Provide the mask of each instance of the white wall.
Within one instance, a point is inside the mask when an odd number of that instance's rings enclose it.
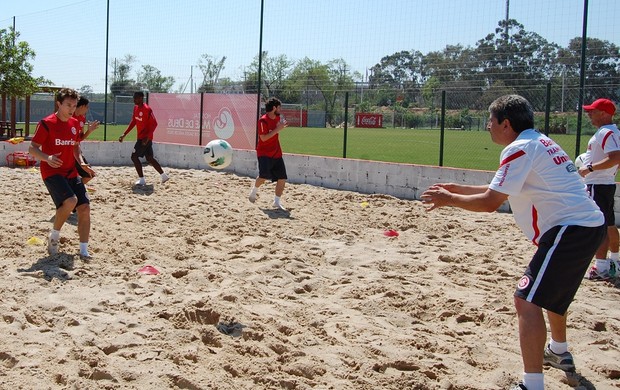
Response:
[[[289,182],[298,184],[303,183],[327,188],[360,192],[369,194],[378,193],[391,195],[402,199],[419,200],[422,192],[431,185],[438,182],[452,182],[476,185],[489,183],[495,172],[408,164],[388,163],[362,160],[300,155],[284,154]],[[86,157],[94,166],[132,166],[130,158],[133,149],[134,141],[119,142],[86,141],[81,144]],[[154,146],[155,156],[163,167],[187,169],[210,169],[203,159],[203,147],[174,144],[155,144]],[[233,173],[240,176],[255,177],[258,171],[254,150],[234,150],[233,163],[223,171]],[[0,165],[6,166],[6,156],[16,151],[28,151],[29,141],[14,145],[7,142],[0,143]],[[616,219],[620,224],[620,197],[616,191]],[[509,211],[508,205],[504,204],[500,210]]]

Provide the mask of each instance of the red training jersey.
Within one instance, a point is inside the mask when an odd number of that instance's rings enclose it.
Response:
[[[279,134],[277,134],[265,141],[261,141],[260,135],[264,135],[268,134],[276,128],[280,120],[280,116],[276,116],[273,120],[267,114],[265,114],[258,120],[258,131],[259,135],[256,149],[257,157],[261,157],[282,158],[282,150],[279,141]]]
[[[55,168],[48,165],[46,161],[41,161],[40,168],[42,178],[45,179],[54,175],[61,175],[68,178],[75,178],[78,174],[75,168],[74,146],[79,142],[79,121],[73,117],[66,122],[61,121],[55,114],[51,114],[40,121],[37,126],[35,132],[32,142],[39,144],[43,152],[49,155],[57,155],[63,162],[61,167]]]
[[[135,125],[137,129],[137,138],[142,139],[147,138],[151,140],[153,139],[153,134],[158,124],[156,119],[151,108],[145,103],[141,105],[135,105],[133,111],[133,116],[131,121],[127,129],[124,134],[129,133]]]
[[[79,138],[80,141],[84,139],[84,132],[83,130],[86,123],[86,117],[83,115],[74,115],[73,117],[78,120],[78,132],[80,137]]]

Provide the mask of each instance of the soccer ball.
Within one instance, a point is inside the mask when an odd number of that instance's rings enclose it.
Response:
[[[586,155],[586,153],[583,153],[576,157],[575,161],[575,165],[577,169],[580,169],[586,165],[585,159]]]
[[[233,150],[231,146],[226,140],[216,139],[209,142],[205,147],[203,153],[203,157],[205,161],[211,168],[218,169],[223,169],[227,167],[231,164],[233,155]]]

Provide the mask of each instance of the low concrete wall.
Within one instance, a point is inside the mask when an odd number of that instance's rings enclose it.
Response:
[[[391,163],[362,160],[300,155],[284,154],[289,183],[306,184],[327,188],[371,194],[378,193],[391,195],[402,199],[419,200],[422,192],[432,184],[440,182],[450,182],[476,185],[489,184],[495,172],[420,165]],[[133,141],[120,142],[86,141],[81,144],[85,155],[93,166],[132,166],[130,157],[134,145]],[[159,144],[154,145],[155,156],[163,167],[186,169],[210,169],[203,159],[203,147],[175,144]],[[234,150],[233,163],[222,171],[248,177],[255,177],[258,172],[255,151],[251,150]],[[28,151],[29,141],[15,145],[7,142],[1,142],[0,153],[0,165],[6,166],[6,156],[16,151]],[[617,190],[616,201],[616,220],[620,222],[620,198]],[[507,202],[499,210],[510,211]]]

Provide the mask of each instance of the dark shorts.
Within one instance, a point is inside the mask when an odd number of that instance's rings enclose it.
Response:
[[[615,218],[614,205],[616,188],[616,184],[603,185],[605,184],[590,184],[586,186],[591,197],[599,207],[605,217],[605,222],[606,226],[615,226]]]
[[[78,161],[77,160],[75,165],[78,173],[82,178],[91,178],[92,176],[85,170],[82,167]],[[88,164],[88,163],[85,157],[82,154],[82,158],[84,162],[84,163]]]
[[[287,178],[286,170],[283,158],[274,158],[262,156],[258,157],[259,177],[265,179],[273,181],[282,180],[282,179],[286,180]]]
[[[55,175],[43,180],[52,198],[57,209],[61,207],[62,203],[67,199],[76,196],[78,200],[77,206],[90,203],[85,186],[82,182],[81,177],[69,178],[59,175]]]
[[[146,145],[143,144],[141,140],[137,140],[134,146],[134,149],[133,154],[134,154],[138,157],[153,157],[154,154],[153,149],[153,144],[151,140],[150,139]]]
[[[539,242],[539,246],[519,283],[514,295],[538,306],[560,315],[566,312],[578,289],[596,251],[606,234],[607,228],[602,225],[596,228],[577,226],[557,226],[544,233]]]

